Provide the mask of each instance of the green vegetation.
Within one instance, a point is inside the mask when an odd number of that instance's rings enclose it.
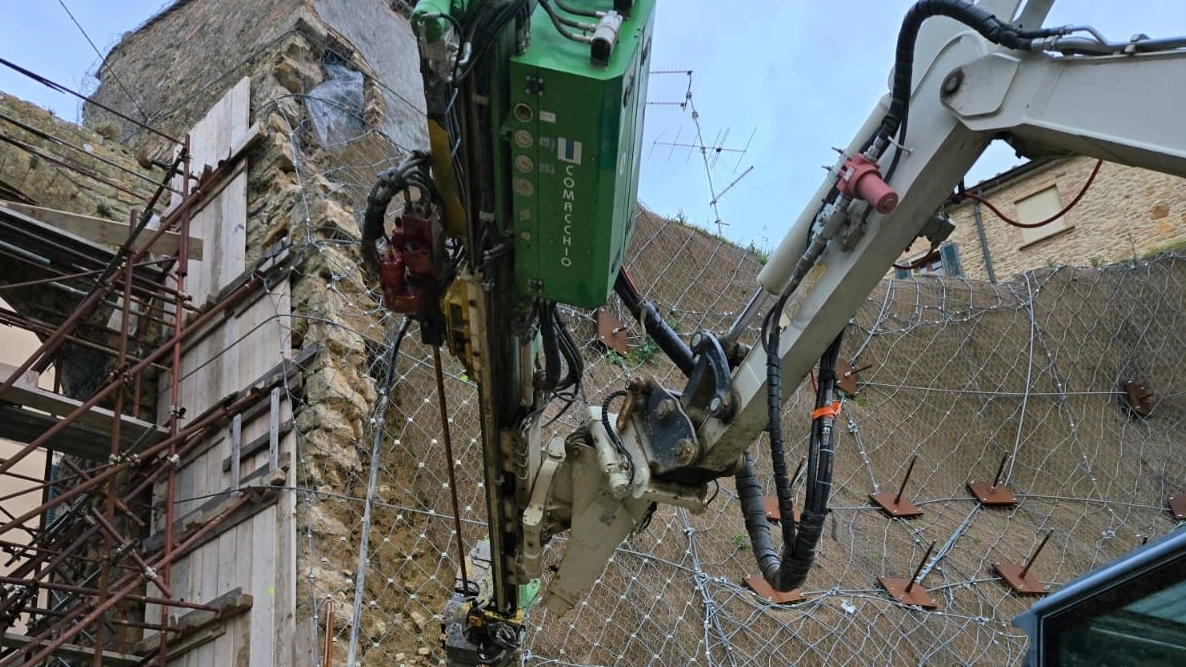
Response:
[[[760,248],[751,241],[746,248],[746,251],[757,260],[760,266],[765,266],[769,260],[770,254],[768,250],[764,248]]]
[[[606,355],[611,361],[627,368],[636,367],[650,363],[663,351],[658,343],[649,336],[645,336],[643,343],[639,346],[631,347],[624,356],[612,349],[607,350]],[[664,321],[678,334],[681,330],[681,319],[675,309],[669,309]]]
[[[1186,250],[1186,240],[1180,240],[1152,248],[1141,255],[1140,259],[1145,260],[1150,260],[1164,253],[1179,253]]]

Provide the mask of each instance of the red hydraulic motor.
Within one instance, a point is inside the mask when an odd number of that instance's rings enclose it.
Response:
[[[443,283],[444,263],[440,225],[433,214],[414,208],[401,214],[385,248],[378,253],[379,277],[384,307],[394,312],[408,314],[418,319],[426,330],[440,319],[439,311],[440,290]]]

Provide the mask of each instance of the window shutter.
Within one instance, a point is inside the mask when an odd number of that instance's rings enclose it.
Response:
[[[944,275],[955,277],[962,277],[964,274],[959,259],[958,246],[954,243],[945,243],[940,248],[940,254],[942,261]]]

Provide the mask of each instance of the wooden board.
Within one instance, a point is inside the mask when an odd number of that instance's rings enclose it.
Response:
[[[249,613],[228,622],[222,635],[169,662],[181,666],[213,664],[295,664],[296,550],[295,492],[283,491],[277,504],[267,507],[196,549],[185,565],[189,579],[178,593],[188,599],[210,599],[238,586],[255,599]],[[288,331],[292,300],[287,281],[279,281],[261,298],[242,304],[184,351],[180,370],[180,404],[190,416],[198,415],[231,394],[242,390],[291,354],[291,340]],[[200,306],[246,271],[246,170],[241,168],[193,215],[189,234],[204,239],[203,258],[191,258],[186,290]],[[193,173],[214,168],[258,133],[258,128],[248,128],[249,82],[243,78],[190,133]],[[191,510],[230,492],[230,476],[222,464],[230,454],[229,430],[217,435],[205,451],[186,461],[178,480],[178,506]],[[268,434],[272,415],[267,410],[242,420],[242,441]],[[295,470],[296,435],[289,430],[280,440],[281,466]],[[265,450],[245,459],[241,471],[244,478],[269,461]],[[281,390],[280,421],[293,419],[286,393]],[[169,411],[168,381],[162,384],[162,417]]]
[[[0,422],[0,437],[26,443],[41,435],[48,428],[81,406],[82,402],[39,387],[36,373],[28,372],[18,379],[3,395],[7,415]],[[55,450],[93,460],[105,460],[110,452],[110,438],[103,435],[110,433],[116,415],[110,410],[94,407],[80,415],[52,444]],[[167,435],[166,431],[151,423],[125,415],[121,419],[120,437],[122,451],[131,451],[138,442],[141,448],[157,443]],[[15,371],[15,367],[0,362],[0,377],[7,378]]]
[[[95,243],[113,248],[119,247],[128,239],[131,229],[129,224],[101,218],[47,208],[0,200],[0,208],[17,212],[63,231]],[[181,236],[175,232],[165,232],[149,249],[151,253],[166,255],[176,255],[179,249]],[[195,259],[201,259],[203,254],[203,243],[201,239],[191,235],[188,239],[188,248],[189,256]],[[139,239],[147,239],[151,230],[144,230]]]

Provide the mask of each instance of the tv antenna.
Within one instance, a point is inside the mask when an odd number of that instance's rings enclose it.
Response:
[[[678,128],[673,141],[653,141],[651,151],[652,155],[656,147],[663,146],[668,148],[668,160],[674,157],[676,149],[687,150],[686,159],[690,160],[693,154],[699,152],[703,163],[705,174],[711,197],[709,202],[719,234],[728,223],[723,221],[719,211],[718,204],[722,198],[726,194],[755,168],[751,165],[734,178],[725,188],[718,192],[713,179],[713,170],[723,155],[736,155],[736,162],[733,166],[733,174],[737,173],[756,133],[755,127],[742,149],[726,145],[731,132],[728,128],[718,132],[712,143],[705,142],[699,112],[695,107],[692,88],[692,70],[655,70],[650,72],[651,76],[682,75],[687,76],[687,84],[682,101],[647,101],[648,106],[677,106],[685,112],[689,113],[693,122],[695,136],[685,141],[681,141],[682,127]]]

